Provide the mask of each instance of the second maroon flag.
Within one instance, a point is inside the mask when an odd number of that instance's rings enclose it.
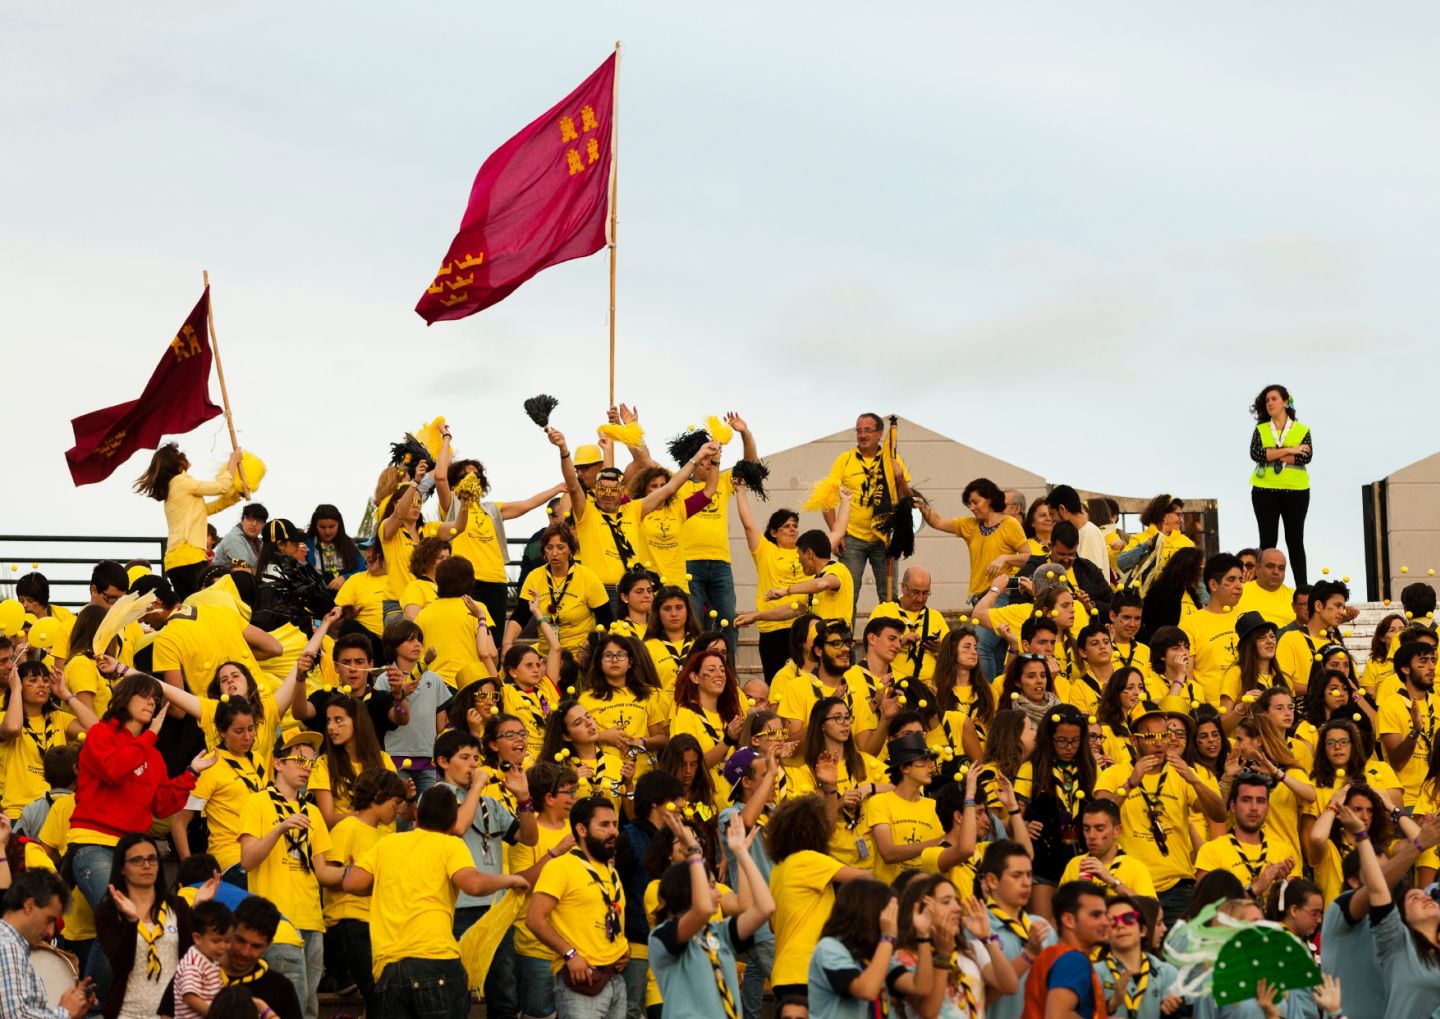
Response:
[[[613,55],[569,95],[513,137],[487,159],[477,174],[460,227],[431,283],[415,308],[427,323],[466,317],[501,301],[538,272],[553,265],[597,252],[605,245],[611,193],[613,98],[617,57]]]

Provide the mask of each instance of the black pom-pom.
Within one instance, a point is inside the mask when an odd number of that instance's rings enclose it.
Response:
[[[711,441],[708,432],[704,429],[699,429],[682,433],[671,439],[667,445],[667,449],[671,456],[678,466],[682,466],[694,457],[705,445]]]
[[[436,463],[425,446],[413,434],[405,433],[403,441],[390,444],[391,457],[390,462],[393,466],[403,468],[408,475],[413,478],[417,464],[422,461],[426,462],[429,470],[434,470]]]
[[[898,502],[881,529],[888,536],[886,552],[887,557],[896,560],[910,557],[914,553],[915,533],[913,516],[914,502],[913,496],[905,496]]]
[[[558,399],[545,393],[525,400],[523,405],[526,413],[535,424],[542,428],[548,428],[550,415],[558,404]]]
[[[732,481],[743,486],[754,495],[758,501],[769,501],[764,486],[770,472],[767,464],[763,461],[741,459],[732,466]]]

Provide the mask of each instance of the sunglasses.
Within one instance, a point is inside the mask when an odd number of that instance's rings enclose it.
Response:
[[[1134,911],[1128,911],[1121,913],[1111,915],[1112,922],[1128,927],[1136,926],[1140,920],[1140,915]]]

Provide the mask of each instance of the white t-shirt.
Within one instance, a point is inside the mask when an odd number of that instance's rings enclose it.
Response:
[[[1092,562],[1107,578],[1109,575],[1109,557],[1104,537],[1098,526],[1088,520],[1078,531],[1079,541],[1077,555]]]

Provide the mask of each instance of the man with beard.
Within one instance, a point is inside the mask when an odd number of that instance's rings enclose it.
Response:
[[[518,875],[480,873],[464,841],[450,833],[458,816],[458,805],[450,788],[434,787],[419,797],[416,830],[382,837],[354,863],[344,867],[343,888],[347,893],[372,895],[370,930],[375,993],[384,1015],[435,1015],[436,997],[444,1000],[445,1015],[461,1019],[469,1012],[468,979],[453,932],[456,890],[475,897],[511,888],[528,890],[528,883]]]
[[[791,740],[804,741],[806,723],[815,704],[824,697],[839,697],[852,712],[852,734],[857,745],[866,753],[878,754],[884,743],[884,736],[869,700],[869,693],[861,670],[851,664],[853,638],[848,627],[841,620],[826,620],[816,626],[811,651],[818,663],[817,675],[802,674],[786,685],[777,712],[788,727]]]
[[[1440,701],[1434,690],[1437,655],[1435,647],[1418,640],[1400,645],[1392,657],[1395,674],[1402,684],[1400,691],[1381,697],[1375,731],[1384,745],[1389,760],[1401,780],[1406,807],[1413,807],[1425,778],[1440,716]]]
[[[1197,881],[1213,870],[1227,870],[1245,884],[1246,893],[1261,902],[1272,883],[1280,878],[1300,876],[1298,864],[1290,855],[1286,843],[1270,844],[1263,829],[1269,808],[1270,779],[1255,772],[1241,772],[1234,781],[1229,803],[1235,818],[1235,826],[1230,832],[1212,839],[1201,846],[1195,862]]]
[[[557,858],[539,874],[525,922],[537,938],[559,956],[555,971],[555,1000],[559,1019],[582,1016],[600,1019],[623,1019],[628,1005],[625,979],[613,979],[623,973],[629,958],[629,945],[623,933],[624,890],[613,864],[618,838],[618,821],[614,806],[603,797],[588,797],[577,801],[570,811],[570,825],[576,848]]]

